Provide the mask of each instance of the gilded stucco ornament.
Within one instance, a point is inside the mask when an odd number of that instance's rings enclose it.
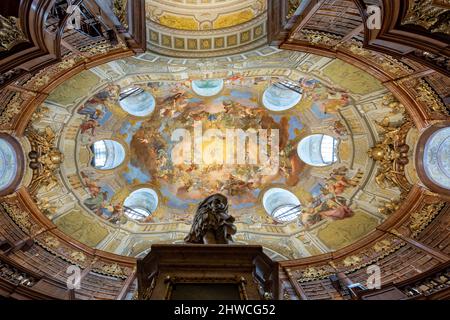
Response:
[[[65,56],[62,61],[40,71],[24,84],[25,87],[31,90],[37,91],[41,90],[57,77],[60,73],[65,71],[73,67],[80,62],[85,58],[79,55],[71,54]]]
[[[44,213],[47,217],[51,216],[56,213],[57,207],[50,201],[48,197],[40,197],[36,202],[37,205],[43,214]]]
[[[426,226],[430,224],[433,220],[440,212],[444,206],[445,206],[446,202],[440,202],[436,203],[425,205],[420,211],[413,212],[411,215],[411,221],[409,225],[409,228],[412,233],[413,238],[420,234],[424,230]]]
[[[408,75],[413,73],[413,70],[403,63],[389,55],[383,54],[376,52],[363,48],[363,43],[359,41],[355,40],[344,42],[338,44],[338,47],[347,49],[352,53],[358,56],[365,58],[369,60],[385,72],[395,77],[404,76]]]
[[[11,16],[7,17],[0,15],[0,52],[9,50],[13,47],[19,43],[28,41],[20,28],[19,23],[19,19],[15,17]]]
[[[309,42],[311,45],[328,47],[334,50],[344,49],[349,51],[353,54],[364,58],[370,61],[385,72],[395,77],[404,76],[413,73],[413,70],[403,63],[389,55],[379,53],[363,48],[363,43],[360,41],[354,40],[342,42],[342,37],[329,33],[313,30],[303,29],[300,33],[296,35],[295,39]]]
[[[125,29],[128,29],[128,17],[127,6],[128,0],[114,0],[113,3],[113,9],[114,13],[117,17],[122,25]]]
[[[450,35],[450,28],[449,23],[450,11],[449,4],[445,3],[442,5],[436,5],[435,0],[410,0],[408,3],[408,9],[406,14],[402,21],[402,25],[414,25],[422,27],[433,33],[442,33]]]
[[[373,247],[373,248],[375,251],[376,252],[380,252],[387,251],[391,248],[392,244],[392,242],[391,241],[387,239],[384,239],[376,243]]]
[[[19,113],[25,103],[31,96],[31,94],[22,92],[16,92],[8,102],[3,103],[0,106],[0,125],[3,129],[3,127],[12,127],[14,119]]]
[[[111,263],[113,264],[104,264],[99,268],[95,268],[95,271],[100,273],[122,278],[126,278],[127,276],[123,268],[116,263]]]
[[[52,236],[45,236],[42,241],[45,245],[51,248],[58,248],[60,245],[60,243],[58,239]]]
[[[75,262],[78,263],[84,263],[86,260],[86,255],[83,253],[79,251],[74,251],[70,253],[70,259]]]
[[[361,263],[362,259],[358,256],[357,255],[354,255],[346,257],[343,261],[344,266],[349,267],[356,266]]]
[[[301,2],[301,0],[289,0],[288,3],[288,12],[286,16],[287,21],[288,20],[293,17],[293,16],[295,12],[299,6]]]
[[[325,266],[311,267],[308,268],[303,271],[298,279],[299,282],[304,282],[311,281],[324,278],[332,274],[334,272],[333,271],[330,266],[326,265]]]
[[[293,274],[299,283],[323,279],[324,279],[338,272],[350,273],[374,263],[386,256],[394,252],[406,244],[405,242],[392,235],[384,238],[374,243],[372,247],[367,247],[355,254],[343,257],[339,260],[330,261],[327,265],[322,265],[310,267],[303,270],[295,270]]]
[[[394,97],[389,95],[385,99],[385,104],[391,109],[391,113],[380,121],[376,122],[382,131],[381,134],[382,140],[369,149],[368,154],[372,159],[378,163],[379,167],[375,180],[378,186],[384,189],[388,187],[398,187],[402,190],[403,194],[410,190],[411,186],[405,175],[405,167],[409,162],[409,154],[410,148],[406,143],[406,137],[409,130],[412,126],[412,123],[405,113],[405,109]],[[402,122],[391,122],[390,119],[397,114],[402,116]]]
[[[29,153],[30,162],[29,166],[33,171],[33,177],[29,189],[31,194],[35,194],[42,186],[49,190],[58,184],[57,174],[61,163],[63,162],[64,156],[55,146],[56,142],[56,135],[50,127],[46,127],[42,133],[31,127],[28,127],[26,133],[27,137],[29,138],[32,149]]]
[[[448,110],[440,98],[436,93],[424,80],[420,79],[421,80],[417,80],[415,88],[418,94],[417,100],[421,102],[426,106],[427,106],[429,111],[433,113],[433,112],[440,113],[447,116],[450,114]]]
[[[341,39],[341,37],[333,34],[319,31],[304,29],[300,32],[298,39],[307,41],[314,45],[320,45],[330,47],[332,47],[338,44]]]
[[[35,227],[30,218],[29,213],[23,210],[16,205],[8,202],[4,202],[0,204],[3,208],[11,218],[21,229],[29,234],[31,234],[33,229],[35,229]]]
[[[114,49],[122,48],[127,47],[120,41],[117,45],[113,46],[108,40],[103,40],[103,41],[81,48],[80,47],[80,51],[85,53],[89,55],[89,56],[93,56],[97,55],[104,54]]]
[[[378,208],[378,212],[382,214],[387,216],[392,214],[396,212],[400,207],[400,199],[393,199],[395,200],[388,201],[384,203],[382,207]]]

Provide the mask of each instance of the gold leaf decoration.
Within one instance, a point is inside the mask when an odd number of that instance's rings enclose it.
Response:
[[[433,221],[434,217],[436,217],[444,206],[445,206],[445,202],[437,202],[439,203],[429,204],[422,208],[420,211],[414,212],[411,215],[411,221],[409,227],[412,233],[412,237],[415,237],[420,234],[420,232],[424,230],[427,225]]]

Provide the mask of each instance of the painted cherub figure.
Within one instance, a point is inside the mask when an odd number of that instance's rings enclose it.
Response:
[[[342,194],[347,188],[357,186],[360,180],[361,172],[358,170],[357,174],[354,177],[350,178],[347,177],[348,172],[348,168],[344,166],[332,170],[331,174],[330,172],[330,177],[326,181],[325,189],[329,192],[333,194],[338,195]]]
[[[324,191],[326,194],[319,198],[314,199],[314,200],[309,206],[302,208],[301,220],[304,226],[308,228],[324,219],[335,220],[342,220],[353,216],[354,214],[353,210],[346,204],[346,199],[342,197],[336,196],[330,193],[326,193],[326,191]]]

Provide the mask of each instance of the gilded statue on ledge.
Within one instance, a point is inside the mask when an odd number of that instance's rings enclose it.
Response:
[[[228,214],[228,200],[223,194],[215,194],[208,197],[200,203],[195,215],[194,220],[189,233],[184,240],[186,243],[203,244],[228,244],[233,242],[232,235],[236,233],[237,230],[234,224],[235,218]]]

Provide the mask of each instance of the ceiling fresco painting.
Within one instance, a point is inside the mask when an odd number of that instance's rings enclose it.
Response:
[[[207,298],[238,294],[240,299],[289,300],[438,300],[450,298],[450,76],[449,0],[37,0],[29,1],[3,0],[0,9],[0,237],[0,300],[137,300],[203,298],[196,288],[208,291]]]
[[[188,64],[179,64],[175,58],[169,63],[157,55],[145,53],[138,57],[111,62],[83,72],[80,76],[86,79],[102,79],[93,85],[87,80],[83,96],[75,97],[64,82],[49,96],[32,125],[35,130],[55,131],[59,134],[58,148],[65,156],[76,160],[62,162],[57,187],[38,189],[40,209],[63,230],[81,242],[97,248],[125,255],[139,256],[147,252],[152,243],[175,243],[182,240],[188,230],[198,203],[209,195],[219,192],[229,197],[231,214],[236,218],[238,243],[260,243],[278,259],[289,259],[333,251],[364,236],[387,218],[384,206],[394,199],[399,199],[405,191],[395,185],[382,183],[380,169],[382,164],[368,156],[370,148],[390,130],[402,128],[408,121],[403,109],[381,84],[365,87],[368,76],[362,71],[339,62],[347,71],[348,81],[334,82],[339,77],[335,60],[314,55],[264,48],[244,57],[224,59],[218,58],[206,65],[200,60],[193,60]],[[265,171],[264,166],[273,166],[275,157],[262,164],[253,152],[260,141],[266,141],[266,151],[279,150],[278,165],[274,171]],[[226,130],[240,130],[247,134],[238,149],[238,140],[227,140]],[[238,159],[243,154],[244,163],[227,163],[227,157]],[[189,133],[181,138],[175,134],[178,130]],[[174,155],[184,155],[183,161],[175,161]],[[200,151],[201,162],[196,162],[196,150]],[[263,131],[267,133],[267,140],[259,140]],[[212,129],[220,136],[208,136]],[[251,130],[258,133],[252,141]],[[290,61],[281,67],[279,61]],[[95,235],[79,230],[91,230]],[[93,225],[85,229],[90,220]],[[254,156],[255,162],[248,161]]]

